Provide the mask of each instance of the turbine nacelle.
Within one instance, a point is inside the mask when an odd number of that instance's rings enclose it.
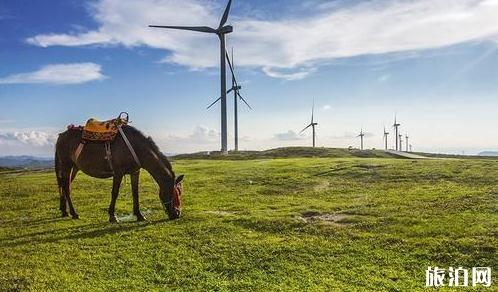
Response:
[[[218,34],[225,34],[232,33],[233,31],[233,26],[229,25],[227,25],[225,26],[220,28],[216,30]]]

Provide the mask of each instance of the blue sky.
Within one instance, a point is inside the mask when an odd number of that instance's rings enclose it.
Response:
[[[403,134],[408,133],[415,150],[439,152],[474,153],[484,150],[498,150],[498,50],[498,0],[425,1],[384,0],[362,1],[247,1],[235,0],[229,22],[234,25],[234,33],[228,36],[228,47],[234,47],[238,79],[243,87],[242,93],[254,109],[241,108],[240,115],[241,149],[264,149],[282,146],[311,144],[310,132],[300,135],[299,131],[309,123],[312,102],[315,98],[319,146],[339,147],[358,146],[359,140],[355,138],[362,127],[368,134],[364,144],[369,148],[382,148],[382,126],[390,127],[397,112]],[[206,25],[217,26],[226,1],[188,0],[153,0],[37,1],[8,0],[0,2],[0,155],[29,154],[51,156],[56,135],[69,124],[83,124],[89,117],[110,118],[122,111],[129,112],[134,125],[152,136],[165,152],[187,152],[219,149],[219,108],[205,109],[219,94],[218,42],[215,36],[192,33],[149,29],[146,24]],[[232,133],[233,101],[229,98],[229,133]],[[232,135],[229,135],[229,148],[233,147]]]

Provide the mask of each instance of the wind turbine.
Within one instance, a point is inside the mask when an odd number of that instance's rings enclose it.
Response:
[[[315,122],[314,121],[314,100],[313,102],[312,112],[311,119],[311,123],[303,129],[300,133],[300,134],[302,133],[310,127],[312,127],[313,135],[313,148],[315,148],[316,136],[316,132],[315,127],[319,124]]]
[[[402,151],[402,144],[403,140],[402,142],[403,135],[401,134],[399,134],[399,151]]]
[[[406,152],[410,152],[409,149],[409,137],[407,133],[405,135],[406,142],[405,140],[406,144]]]
[[[361,148],[359,149],[363,150],[364,148],[363,143],[365,134],[363,133],[363,129],[361,129],[360,134],[356,137],[360,137],[361,141]]]
[[[400,144],[398,144],[399,135],[398,133],[399,127],[401,124],[397,122],[397,119],[395,114],[395,118],[394,122],[393,127],[395,130],[395,134],[396,145],[395,147],[397,152],[399,148],[398,148]]]
[[[388,150],[388,138],[389,132],[387,132],[385,126],[384,127],[384,135],[383,133],[385,145],[385,150]]]
[[[217,29],[206,26],[173,26],[151,25],[148,27],[158,28],[162,28],[180,30],[184,30],[216,34],[220,40],[220,56],[221,98],[221,152],[225,154],[227,153],[227,121],[226,78],[226,63],[225,58],[226,54],[225,39],[226,34],[233,32],[233,27],[230,25],[225,25],[228,19],[232,0],[229,0]]]
[[[241,96],[240,91],[242,88],[237,82],[235,75],[234,69],[235,67],[233,59],[233,47],[232,50],[232,59],[231,61],[227,53],[226,57],[231,71],[232,79],[232,86],[227,92],[228,95],[232,91],[234,95],[234,151],[238,151],[238,98],[246,104],[248,108],[252,110],[252,108],[245,99]],[[208,109],[215,105],[222,98],[220,97],[208,106],[207,109]]]

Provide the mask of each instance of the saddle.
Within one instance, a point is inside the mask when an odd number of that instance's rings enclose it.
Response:
[[[82,139],[86,141],[93,142],[113,142],[118,133],[118,127],[123,125],[127,125],[129,118],[127,113],[121,113],[117,118],[105,121],[100,121],[96,119],[89,119],[86,124],[83,128]]]
[[[106,153],[105,158],[108,162],[110,170],[114,173],[112,162],[112,153],[111,144],[119,133],[122,137],[133,158],[138,166],[141,167],[140,161],[130,142],[121,127],[121,126],[129,124],[129,117],[126,112],[122,112],[117,118],[106,121],[99,121],[95,119],[89,119],[84,127],[77,127],[73,125],[68,126],[69,129],[82,131],[82,140],[77,147],[75,154],[75,159],[77,161],[84,148],[85,144],[92,142],[99,142],[104,144]]]

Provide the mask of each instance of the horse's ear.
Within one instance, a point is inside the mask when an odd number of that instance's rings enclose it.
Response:
[[[178,184],[182,182],[184,178],[184,175],[181,175],[177,177],[175,183],[176,184]]]

